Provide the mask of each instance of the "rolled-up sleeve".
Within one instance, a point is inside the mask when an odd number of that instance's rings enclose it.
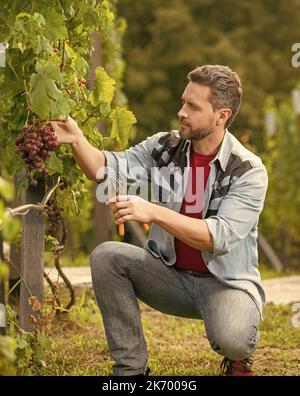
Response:
[[[268,184],[268,175],[265,167],[262,165],[252,168],[239,178],[231,185],[227,195],[221,201],[217,214],[205,219],[207,225],[213,241],[213,254],[219,256],[229,253],[249,234],[251,230],[258,222],[260,214],[263,208],[266,193]]]

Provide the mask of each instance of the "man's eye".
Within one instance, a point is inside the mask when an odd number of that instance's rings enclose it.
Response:
[[[182,106],[186,103],[188,106],[196,110],[199,108],[195,105],[189,102],[186,102],[182,100],[181,103]]]

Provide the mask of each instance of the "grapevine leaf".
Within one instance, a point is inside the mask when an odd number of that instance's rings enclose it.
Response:
[[[72,61],[70,63],[72,69],[75,70],[75,64],[77,57],[77,55],[73,49],[65,42],[65,48],[66,60],[70,59],[68,60]]]
[[[53,48],[50,43],[48,39],[42,36],[38,36],[37,39],[37,43],[35,51],[36,54],[40,54],[43,52],[47,52],[53,54]]]
[[[49,8],[47,12],[46,22],[46,26],[45,29],[47,37],[50,41],[54,41],[58,39],[67,39],[68,37],[68,32],[65,23],[66,19],[64,14],[58,12],[54,9],[53,8]]]
[[[36,68],[36,73],[32,74],[30,80],[30,90],[29,94],[31,106],[31,110],[41,118],[53,118],[61,116],[66,117],[70,110],[69,101],[60,91],[55,84],[55,80],[60,80],[61,76],[57,65],[48,62],[47,64],[37,63]]]
[[[103,67],[97,67],[95,73],[96,76],[94,86],[89,96],[89,100],[92,105],[96,106],[102,102],[110,104],[112,101],[115,91],[115,82],[106,72]]]
[[[54,83],[48,80],[44,77],[39,74],[33,74],[30,79],[30,90],[29,94],[31,107],[31,110],[35,113],[41,118],[47,118],[49,113],[49,109],[51,104],[51,100],[47,93],[51,90],[50,85]]]
[[[0,178],[0,195],[5,199],[8,201],[11,201],[14,197],[14,187],[12,183],[10,183],[1,177]]]
[[[87,2],[85,4],[84,1],[81,5],[81,6],[78,12],[77,17],[80,20],[82,20],[86,14],[88,14],[90,12],[90,8]]]
[[[74,158],[69,156],[65,156],[62,158],[64,173],[64,175],[66,175],[72,179],[73,180],[77,180],[80,175],[79,172],[77,165],[76,167],[76,162]]]
[[[71,102],[69,99],[65,97],[59,92],[59,95],[57,96],[55,101],[52,101],[50,111],[51,118],[62,117],[66,118],[70,112],[70,108]]]
[[[19,337],[17,341],[18,341],[18,349],[26,349],[28,347],[28,343],[27,342],[24,338],[20,337]]]
[[[115,18],[114,14],[110,8],[111,6],[108,0],[103,0],[100,7],[99,14],[99,26],[102,32],[106,37],[107,32],[111,29],[112,25],[112,21],[113,22]]]
[[[46,162],[46,165],[48,169],[48,173],[50,176],[56,173],[62,174],[63,172],[63,165],[62,161],[58,158],[55,152],[52,152]]]
[[[77,57],[77,59],[75,59],[75,69],[78,75],[81,76],[85,76],[89,68],[89,66],[85,59],[81,57]]]
[[[36,364],[40,362],[40,361],[44,355],[44,351],[42,347],[38,344],[34,344],[32,345],[33,355],[33,360]]]
[[[51,251],[51,250],[59,245],[59,241],[54,237],[50,235],[45,235],[44,242],[45,240],[45,250],[47,251]]]
[[[86,75],[89,69],[89,66],[86,60],[82,57],[77,54],[68,44],[69,43],[65,43],[65,47],[66,61],[69,62],[71,68],[76,72],[78,76],[83,77]]]
[[[99,17],[98,13],[94,10],[92,10],[85,14],[84,19],[84,24],[86,24],[88,26],[97,26],[99,21]]]
[[[8,214],[6,214],[3,220],[3,228],[2,233],[4,240],[11,241],[15,239],[19,231],[20,227],[18,220],[12,217]]]
[[[61,75],[58,64],[47,62],[45,66],[45,75],[48,79],[52,79],[56,81],[61,81]]]
[[[123,107],[118,107],[112,111],[110,117],[112,120],[112,128],[110,136],[112,138],[116,138],[119,143],[120,143],[123,148],[127,145],[131,128],[133,124],[137,121],[133,113],[125,108]]]
[[[48,341],[45,333],[43,332],[39,332],[37,335],[37,342],[41,345],[39,346],[45,347],[47,345]]]
[[[99,106],[99,110],[101,115],[104,117],[108,116],[111,110],[111,107],[109,103],[100,103]]]
[[[21,13],[17,15],[15,25],[11,32],[12,41],[11,42],[11,46],[19,49],[23,53],[27,48],[32,48],[35,54],[37,54],[44,49],[49,49],[49,43],[47,43],[47,39],[42,40],[41,38],[44,34],[45,30],[45,25],[46,23],[44,17],[36,11],[33,15],[26,13]]]

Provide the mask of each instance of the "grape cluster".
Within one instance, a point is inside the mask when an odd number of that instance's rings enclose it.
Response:
[[[55,150],[59,145],[52,125],[48,122],[37,120],[34,121],[30,121],[26,127],[25,125],[16,140],[16,153],[21,154],[30,171],[35,171],[39,174],[44,175],[49,172],[43,162],[47,159],[51,152]],[[37,186],[37,181],[32,178],[32,184]]]
[[[48,201],[46,209],[47,228],[46,233],[48,235],[55,236],[56,233],[59,225],[61,221],[61,217],[62,217],[61,211],[63,211],[63,208],[59,208],[56,202],[56,201],[52,199]]]

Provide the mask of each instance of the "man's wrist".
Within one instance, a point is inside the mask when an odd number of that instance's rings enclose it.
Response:
[[[155,223],[157,224],[159,219],[161,215],[160,208],[161,210],[161,206],[157,204],[153,203],[151,203],[152,207],[151,214],[151,218],[152,216],[151,222]]]
[[[72,148],[76,148],[82,139],[83,138],[84,138],[83,132],[79,129],[75,132],[77,133],[74,133],[74,137],[71,143],[70,144]]]

